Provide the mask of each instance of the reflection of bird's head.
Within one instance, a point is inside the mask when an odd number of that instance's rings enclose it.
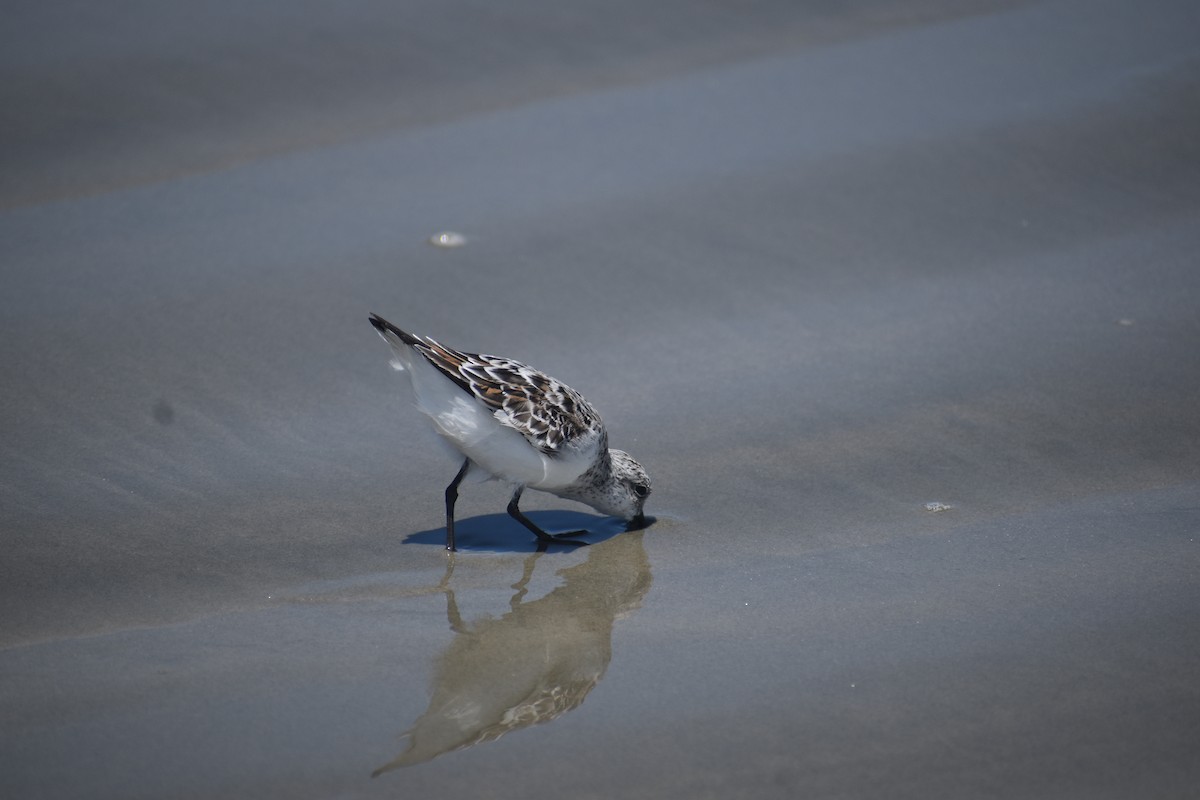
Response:
[[[483,722],[472,712],[478,709],[462,709],[468,712],[459,718],[428,719],[428,711],[406,735],[409,739],[409,746],[400,756],[372,773],[374,777],[397,768],[422,763],[450,751],[459,750],[494,741],[512,731],[551,721],[582,704],[587,695],[598,683],[602,675],[603,669],[599,674],[568,682],[564,685],[547,686],[504,711],[498,720],[469,731],[469,738],[459,735],[468,732],[468,726],[459,725],[460,721]],[[455,742],[446,748],[447,733]]]
[[[614,620],[637,609],[653,580],[640,533],[630,533],[590,546],[586,561],[558,572],[564,582],[546,595],[530,602],[518,602],[500,618],[485,618],[462,628],[436,661],[433,693],[427,710],[407,733],[408,749],[373,775],[429,760],[450,751],[492,741],[513,730],[547,722],[579,706],[603,676],[611,659],[611,633]],[[528,581],[541,554],[530,555],[520,586]]]

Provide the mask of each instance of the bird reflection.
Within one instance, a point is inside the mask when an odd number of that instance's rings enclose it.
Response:
[[[558,571],[564,583],[541,598],[524,603],[527,587],[542,553],[531,554],[525,561],[523,575],[515,585],[509,611],[499,618],[488,617],[466,624],[459,614],[453,590],[449,586],[452,564],[443,582],[449,623],[456,636],[435,663],[434,687],[428,708],[407,732],[408,746],[400,755],[374,772],[373,777],[400,767],[421,763],[448,752],[495,740],[514,730],[548,722],[579,706],[602,678],[612,657],[611,640],[614,621],[638,609],[653,580],[641,532],[631,532],[588,547],[587,561]]]

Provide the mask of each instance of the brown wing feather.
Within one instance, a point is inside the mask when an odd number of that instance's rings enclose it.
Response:
[[[505,358],[458,351],[427,338],[412,344],[414,348],[444,374],[494,412],[498,420],[520,432],[532,445],[550,456],[561,451],[562,446],[590,434],[603,434],[601,419],[582,395],[559,381],[527,365]]]

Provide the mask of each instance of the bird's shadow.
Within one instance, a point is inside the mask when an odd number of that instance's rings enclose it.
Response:
[[[567,542],[542,544],[523,526],[507,514],[495,513],[455,520],[456,546],[461,551],[529,553],[547,550],[571,550],[579,546]],[[629,530],[646,528],[655,521],[650,516],[640,525],[635,526],[621,519],[567,510],[542,510],[523,513],[550,535],[582,530],[587,533],[571,539],[580,543],[597,544]],[[413,544],[445,546],[446,536],[445,526],[412,533],[404,538],[403,544]]]

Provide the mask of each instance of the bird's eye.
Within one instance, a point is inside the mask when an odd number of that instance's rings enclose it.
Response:
[[[641,484],[633,484],[632,488],[634,492],[639,498],[643,498],[647,497],[650,491],[649,485]]]

